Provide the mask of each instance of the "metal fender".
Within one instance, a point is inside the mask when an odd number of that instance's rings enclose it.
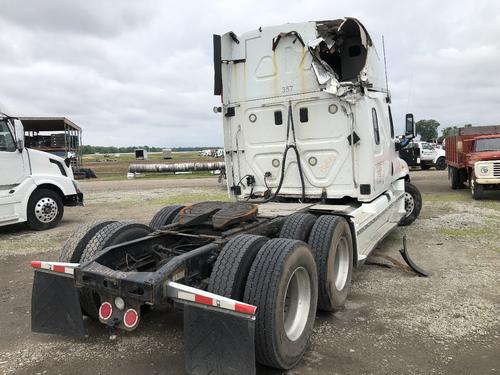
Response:
[[[425,270],[417,265],[411,258],[408,251],[406,244],[406,234],[403,238],[403,248],[399,250],[401,255],[410,268],[416,273],[420,276],[427,277],[431,276],[433,274],[430,272]]]

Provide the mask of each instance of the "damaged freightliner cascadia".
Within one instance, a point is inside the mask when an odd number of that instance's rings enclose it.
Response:
[[[127,221],[101,220],[80,226],[63,247],[58,261],[32,261],[35,272],[32,296],[32,331],[77,336],[85,336],[84,314],[102,323],[112,332],[136,330],[151,310],[182,309],[184,314],[184,345],[186,370],[193,374],[255,374],[256,363],[280,369],[291,369],[301,360],[310,339],[317,310],[333,312],[343,308],[349,293],[353,268],[361,265],[379,242],[398,225],[408,225],[417,218],[421,207],[420,193],[410,182],[407,164],[399,158],[390,109],[390,96],[384,85],[380,58],[367,31],[355,18],[290,24],[263,28],[240,35],[231,32],[214,38],[215,94],[221,96],[222,106],[214,109],[223,116],[226,167],[230,200],[163,207],[152,219],[148,226]],[[406,115],[406,141],[414,136],[413,115]],[[405,246],[402,252],[404,259],[418,272],[425,275],[409,258]]]

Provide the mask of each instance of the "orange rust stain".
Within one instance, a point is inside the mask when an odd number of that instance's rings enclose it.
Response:
[[[301,58],[299,68],[300,91],[302,93],[306,92],[305,91],[305,71],[304,67],[306,56],[306,51],[305,47],[302,47],[301,54]]]

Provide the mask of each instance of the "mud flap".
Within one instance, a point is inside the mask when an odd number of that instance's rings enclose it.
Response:
[[[33,332],[64,335],[66,336],[81,337],[85,335],[83,323],[83,317],[80,305],[78,293],[73,277],[69,277],[63,274],[59,274],[36,270],[34,276],[31,306],[31,326]]]
[[[225,374],[254,375],[256,371],[255,364],[254,335],[255,323],[254,319],[185,304],[184,309],[184,331],[186,371],[190,374],[196,375],[215,374]]]

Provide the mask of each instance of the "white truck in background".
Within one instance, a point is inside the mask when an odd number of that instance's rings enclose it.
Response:
[[[62,220],[65,206],[83,205],[83,195],[74,180],[69,161],[54,155],[24,147],[24,130],[21,122],[17,119],[0,112],[0,226],[26,222],[29,228],[36,230],[41,230],[53,228]]]
[[[420,165],[423,170],[427,170],[434,166],[438,170],[442,170],[446,169],[446,164],[445,149],[439,148],[434,144],[427,142],[417,142],[418,146],[420,150]]]
[[[446,165],[445,150],[432,143],[421,141],[412,141],[399,150],[399,155],[410,167],[420,166],[422,170],[427,170],[434,166],[438,170],[442,170],[446,169]]]

